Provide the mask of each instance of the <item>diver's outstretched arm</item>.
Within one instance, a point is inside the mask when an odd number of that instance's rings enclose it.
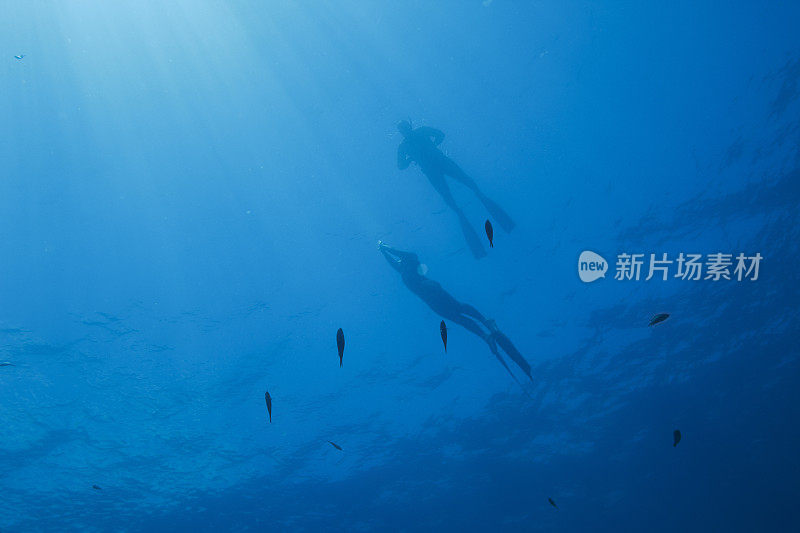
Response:
[[[400,261],[392,256],[385,245],[380,245],[380,250],[384,257],[390,265],[393,268],[399,272],[401,271],[401,266]]]
[[[404,266],[410,264],[420,264],[416,254],[409,252],[404,252],[393,248],[379,241],[379,249],[391,266],[396,270],[402,274],[404,270]]]
[[[411,252],[402,251],[382,243],[381,244],[381,251],[385,254],[390,254],[396,257],[401,260],[418,261],[417,255]]]

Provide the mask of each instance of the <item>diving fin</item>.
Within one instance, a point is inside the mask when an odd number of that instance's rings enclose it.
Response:
[[[483,247],[479,238],[467,219],[463,215],[459,215],[459,221],[466,241],[474,257],[478,259],[485,257],[487,254]]]
[[[506,212],[498,205],[493,201],[484,195],[482,194],[478,197],[490,214],[493,217],[506,233],[510,233],[515,228],[516,224]]]
[[[499,331],[495,331],[493,335],[497,343],[520,368],[529,378],[532,382],[531,366],[530,365],[516,348],[506,335]]]

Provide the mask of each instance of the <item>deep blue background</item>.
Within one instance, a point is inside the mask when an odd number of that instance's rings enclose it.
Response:
[[[3,2],[0,20],[0,360],[16,364],[0,368],[0,531],[338,530],[343,531],[786,531],[800,528],[800,351],[798,347],[800,158],[800,5],[791,3],[483,1],[326,2],[120,1]],[[513,234],[497,231],[490,257],[476,262],[466,250],[457,220],[418,170],[394,167],[400,118],[439,128],[448,135],[442,147],[518,222]],[[433,279],[495,320],[533,364],[535,382],[523,394],[478,339],[451,325],[447,356],[442,353],[437,316],[403,286],[375,248],[378,239],[419,254]],[[760,253],[765,257],[758,282],[578,280],[575,261],[584,248],[613,259],[620,252]],[[463,187],[451,186],[479,233],[487,213]],[[334,336],[340,326],[348,337],[343,369],[339,369]],[[652,329],[646,324],[654,312],[670,312],[670,320]],[[267,424],[263,393],[273,396],[273,424]],[[684,432],[680,446],[672,448],[672,429]]]

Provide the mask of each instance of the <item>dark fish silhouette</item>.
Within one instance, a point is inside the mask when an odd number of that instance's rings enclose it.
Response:
[[[440,329],[441,337],[444,345],[445,353],[447,350],[447,328],[445,322],[442,320],[440,323]]]
[[[493,247],[493,228],[491,222],[487,219],[485,223],[485,231],[490,243],[490,247]]]
[[[24,58],[26,56],[23,54],[19,54],[21,55],[15,55],[14,57],[18,60],[20,60]]]
[[[329,443],[335,448],[340,451],[342,451],[342,448],[338,445],[335,443],[331,441],[326,441]]]
[[[558,510],[559,509],[555,502],[554,502],[552,498],[548,497],[548,500],[551,505]]]
[[[9,362],[0,362],[0,367],[11,366],[16,366],[13,363]]]
[[[673,433],[673,438],[674,442],[673,443],[673,447],[676,447],[680,441],[682,437],[681,433],[680,431],[676,429]]]
[[[101,490],[103,489],[99,486],[95,484],[95,485],[92,486],[93,489],[97,490]]]
[[[343,355],[345,344],[344,334],[342,328],[339,328],[337,332],[337,343],[338,351],[340,362],[340,367],[342,367],[343,359]]]
[[[269,420],[271,424],[271,419],[272,401],[271,397],[268,391],[266,392],[265,393],[265,399],[269,415]]]
[[[661,313],[653,316],[649,323],[649,326],[652,326],[661,322],[665,321],[670,315],[666,313]]]

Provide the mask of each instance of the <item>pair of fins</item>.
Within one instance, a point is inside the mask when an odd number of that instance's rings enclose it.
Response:
[[[468,245],[474,257],[478,259],[485,257],[487,255],[480,240],[474,231],[468,219],[461,213],[459,213],[459,221],[464,235]],[[506,233],[510,233],[514,228],[516,224],[507,213],[495,203],[487,197],[480,195],[479,198],[490,214]],[[491,222],[487,219],[484,226],[489,242],[491,248],[493,248],[493,241],[494,231]]]
[[[487,197],[482,194],[478,198],[490,214],[507,234],[509,233],[515,228],[516,224],[506,212],[498,205]],[[487,230],[487,236],[488,236],[491,223],[487,220],[485,226]]]
[[[508,337],[497,329],[491,333],[491,337],[496,343],[507,355],[511,360],[515,362],[520,369],[526,374],[531,381],[533,380],[530,365],[516,348]],[[503,361],[499,351],[494,354],[507,370],[510,374],[511,371],[507,364]]]
[[[516,348],[507,336],[496,329],[491,333],[491,337],[494,341],[508,356],[511,360],[515,362],[528,377],[532,381],[533,379],[530,365]],[[447,352],[447,326],[443,319],[440,323],[440,332],[445,352]],[[514,379],[516,378],[500,354],[495,351],[495,356]]]

